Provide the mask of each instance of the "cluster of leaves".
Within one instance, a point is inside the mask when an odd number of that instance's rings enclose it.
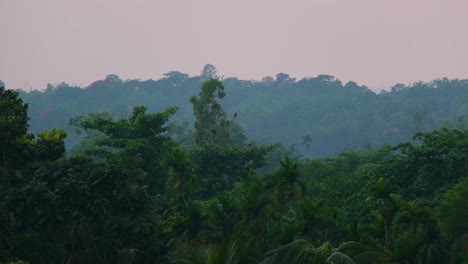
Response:
[[[147,107],[134,107],[128,118],[115,118],[107,113],[75,117],[71,122],[75,129],[86,133],[85,142],[73,150],[73,155],[65,155],[65,131],[58,129],[50,129],[34,135],[28,133],[27,105],[20,100],[15,92],[0,89],[0,107],[16,111],[0,111],[0,146],[3,150],[0,164],[3,174],[0,197],[0,263],[15,263],[19,261],[34,263],[334,263],[462,263],[467,261],[468,130],[445,129],[417,134],[412,142],[360,152],[344,151],[333,157],[318,159],[300,159],[275,146],[264,146],[246,142],[242,131],[233,119],[228,119],[219,101],[223,96],[223,83],[211,78],[214,72],[208,69],[201,92],[192,101],[196,121],[194,131],[180,130],[179,137],[188,140],[180,144],[171,137],[169,119],[176,114],[176,107],[157,113],[148,113]],[[273,153],[278,158],[275,168],[267,170],[268,158]],[[294,81],[280,75],[281,84],[286,86]],[[109,78],[113,82],[119,82],[119,78]]]

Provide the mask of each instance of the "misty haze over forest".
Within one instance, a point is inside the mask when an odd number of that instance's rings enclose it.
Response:
[[[271,144],[280,143],[282,147],[308,157],[322,157],[332,155],[340,150],[348,149],[359,150],[379,147],[385,144],[395,144],[410,140],[414,134],[444,127],[465,129],[468,118],[468,80],[456,80],[440,79],[427,83],[418,82],[409,85],[395,84],[390,91],[375,92],[364,86],[360,86],[351,81],[344,84],[333,76],[323,75],[296,80],[285,73],[280,73],[273,77],[266,77],[259,81],[241,80],[237,78],[223,78],[226,95],[220,102],[229,115],[238,114],[236,121],[240,124],[249,140],[261,144]],[[193,76],[175,71],[167,72],[163,78],[156,80],[122,80],[116,75],[108,75],[105,79],[96,81],[85,87],[75,87],[67,84],[49,85],[45,91],[19,92],[25,102],[30,104],[31,131],[36,132],[54,127],[65,129],[68,133],[67,145],[71,148],[81,140],[68,126],[69,118],[89,113],[107,112],[117,117],[128,117],[133,107],[141,105],[147,106],[150,112],[158,112],[172,106],[178,107],[177,113],[171,120],[171,134],[184,145],[188,147],[195,143],[187,136],[193,127],[194,117],[190,97],[197,93],[203,81],[216,76],[216,67],[209,64],[204,67],[199,76]]]

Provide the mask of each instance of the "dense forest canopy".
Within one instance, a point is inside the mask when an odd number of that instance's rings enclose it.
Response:
[[[443,126],[462,129],[466,128],[468,120],[468,80],[456,80],[440,79],[427,83],[417,82],[410,85],[396,84],[388,92],[384,91],[377,94],[366,87],[350,82],[344,84],[333,76],[325,75],[297,80],[284,73],[278,73],[275,78],[266,77],[259,81],[240,80],[236,78],[226,78],[222,80],[224,91],[228,95],[219,102],[230,119],[237,112],[236,121],[243,129],[249,139],[260,144],[271,144],[280,143],[287,148],[291,148],[306,157],[323,157],[331,155],[342,149],[359,149],[409,141],[416,132],[426,132]],[[81,139],[72,132],[68,125],[69,119],[78,115],[92,113],[107,112],[119,117],[128,117],[134,106],[146,105],[149,112],[160,112],[171,106],[177,106],[179,110],[171,120],[173,131],[180,131],[193,126],[195,118],[190,100],[193,95],[197,94],[203,81],[216,76],[216,68],[211,65],[206,65],[199,76],[191,77],[187,74],[175,71],[167,73],[160,80],[121,80],[117,75],[109,75],[103,80],[96,81],[86,87],[75,87],[67,84],[49,85],[45,91],[20,92],[20,97],[30,105],[31,131],[36,132],[54,127],[65,129],[69,135],[66,141],[67,147],[71,147],[79,143]]]
[[[331,76],[320,76],[297,81],[285,73],[257,82],[217,78],[214,67],[206,67],[201,76],[193,77],[177,72],[169,72],[165,78],[156,81],[122,80],[114,74],[83,89],[66,85],[51,86],[45,91],[19,92],[0,88],[0,263],[328,263],[466,263],[468,259],[468,177],[467,80],[436,80],[430,83],[416,83],[410,86],[396,85],[391,91],[377,94],[352,82],[345,85]],[[70,137],[72,147],[66,148],[66,140]]]

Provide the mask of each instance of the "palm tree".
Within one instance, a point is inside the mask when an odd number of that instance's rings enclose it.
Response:
[[[399,206],[400,198],[399,196],[394,194],[397,190],[397,186],[394,185],[387,180],[382,177],[380,177],[375,185],[371,186],[369,192],[369,196],[367,200],[373,204],[377,208],[379,212],[383,217],[384,222],[385,238],[387,248],[390,248],[389,227],[391,223],[393,217],[398,210]]]
[[[220,263],[231,264],[235,264],[239,263],[239,254],[237,254],[237,242],[227,241],[225,243],[221,243],[217,244],[216,243],[210,244],[204,247],[197,247],[192,245],[186,244],[181,246],[172,254],[171,259],[171,264],[216,264]]]
[[[170,168],[170,177],[174,184],[174,189],[177,196],[176,201],[176,205],[180,209],[186,208],[189,206],[195,186],[195,179],[193,175],[191,169],[191,165],[187,153],[182,150],[174,149],[170,154],[164,161],[164,164]]]
[[[171,255],[171,264],[217,264],[221,263],[228,264],[236,264],[240,263],[245,264],[259,264],[260,255],[254,246],[248,240],[241,244],[239,240],[227,239],[222,242],[209,244],[205,246],[199,246],[187,244],[179,246],[177,250]]]
[[[398,211],[394,218],[392,225],[393,248],[401,263],[448,263],[450,260],[450,255],[449,248],[442,236],[439,223],[433,216],[430,208],[420,208],[414,204],[408,203],[403,205],[403,208]]]
[[[330,243],[326,242],[319,247],[316,247],[306,240],[302,239],[298,239],[288,244],[275,249],[271,250],[266,253],[266,259],[260,263],[265,264],[279,264],[283,263],[300,264],[304,263],[311,264],[324,264],[339,264],[374,263],[374,264],[387,263],[391,263],[391,256],[382,252],[370,250],[362,244],[355,242],[346,242],[342,244],[337,248],[332,248]]]
[[[293,161],[286,155],[283,159],[279,160],[280,166],[276,174],[277,179],[277,185],[281,193],[283,193],[289,201],[296,200],[298,197],[298,187],[300,192],[300,196],[303,196],[306,190],[305,185],[299,180],[300,176],[300,165],[298,161]]]
[[[288,244],[269,251],[266,254],[266,259],[260,263],[263,264],[280,264],[284,263],[297,264],[313,264],[318,263],[322,264],[326,262],[328,257],[332,254],[332,249],[329,243],[324,243],[321,247],[315,248],[311,243],[306,240],[302,239],[298,239]]]
[[[210,240],[211,242],[215,236],[216,238],[216,228],[212,222],[209,214],[199,203],[195,202],[190,202],[185,212],[184,223],[184,230],[183,237],[186,241],[200,245],[203,244],[207,244]]]
[[[278,217],[275,207],[275,201],[270,190],[267,189],[263,180],[259,176],[253,175],[241,182],[233,194],[237,202],[238,211],[240,212],[241,218],[239,224],[243,236],[247,238],[254,237],[259,240],[268,240],[271,234],[277,231],[278,227],[277,217]]]

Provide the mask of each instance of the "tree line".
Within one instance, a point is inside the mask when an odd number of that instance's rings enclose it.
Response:
[[[236,78],[226,78],[222,80],[226,91],[229,95],[220,102],[224,110],[232,117],[234,113],[238,113],[236,120],[250,140],[263,144],[281,143],[285,148],[294,150],[299,154],[313,158],[330,156],[343,149],[361,150],[367,148],[376,148],[386,144],[392,145],[411,140],[412,136],[419,132],[427,132],[443,127],[462,129],[468,128],[468,80],[437,79],[428,83],[418,82],[411,84],[395,84],[390,91],[377,93],[364,86],[352,82],[344,83],[332,76],[326,75],[305,78],[298,80],[285,73],[280,73],[273,77],[266,77],[259,81],[243,80]],[[49,85],[45,91],[20,92],[20,97],[30,105],[30,130],[35,133],[52,127],[64,129],[69,134],[65,141],[68,149],[81,142],[82,137],[76,136],[68,125],[68,120],[76,116],[90,113],[107,112],[119,117],[128,117],[134,106],[146,105],[150,113],[161,112],[172,106],[178,106],[178,111],[171,119],[171,131],[179,131],[185,127],[192,127],[195,121],[190,98],[199,91],[201,84],[212,77],[216,77],[216,68],[207,64],[199,76],[190,76],[181,72],[171,71],[158,80],[123,80],[115,75],[110,75],[89,85],[82,87],[65,84]]]

